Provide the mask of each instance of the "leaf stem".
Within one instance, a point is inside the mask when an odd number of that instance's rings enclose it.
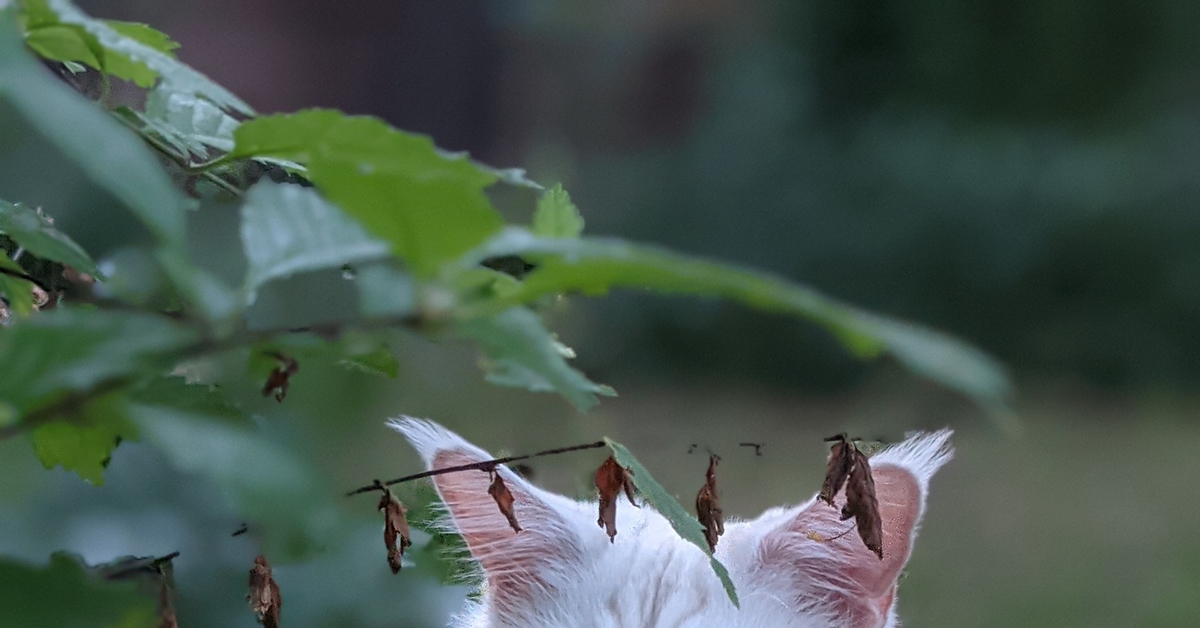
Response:
[[[497,465],[539,457],[566,453],[583,450],[604,448],[608,445],[604,440],[597,442],[546,450],[530,454],[498,458],[461,465],[430,470],[383,482],[376,480],[370,485],[361,487],[347,493],[347,497],[378,490],[383,490],[388,486],[424,478],[455,472],[474,470],[489,472],[493,471]]]
[[[49,422],[63,415],[79,410],[90,401],[121,389],[130,384],[131,380],[127,377],[117,377],[103,380],[89,389],[71,392],[56,401],[25,414],[15,423],[0,427],[0,440],[4,440],[15,436],[23,431],[28,430]]]
[[[135,133],[153,148],[168,158],[187,173],[197,175],[206,179],[233,195],[239,197],[245,192],[240,188],[212,172],[208,170],[222,164],[223,157],[201,164],[194,166],[188,156],[178,153],[161,140],[151,134],[145,132],[123,117],[116,115],[112,116]]]

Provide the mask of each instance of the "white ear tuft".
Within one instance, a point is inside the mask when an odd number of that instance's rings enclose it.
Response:
[[[493,472],[501,477],[513,496],[513,511],[523,530],[515,532],[489,493],[491,473],[474,469],[435,475],[431,479],[450,516],[450,524],[462,537],[487,577],[490,608],[505,624],[521,625],[523,615],[550,597],[556,583],[578,568],[580,561],[580,542],[570,516],[574,502],[535,487],[503,465],[498,465]],[[389,426],[403,434],[422,457],[428,470],[455,467],[491,460],[491,454],[432,421],[407,417],[389,420]]]
[[[486,451],[477,447],[433,421],[406,416],[389,419],[387,425],[402,434],[419,454],[426,465],[430,465],[438,451],[458,450],[484,461],[491,457]]]
[[[844,489],[833,498],[840,507],[833,507],[814,499],[787,512],[781,525],[776,515],[762,521],[773,528],[763,536],[758,549],[764,574],[789,582],[795,599],[813,601],[843,617],[848,617],[855,628],[886,626],[894,614],[893,608],[897,579],[910,556],[924,508],[930,480],[934,473],[953,456],[949,441],[952,432],[947,429],[932,433],[912,434],[902,443],[887,448],[870,458],[882,524],[882,560],[868,550],[853,529],[854,521],[841,521],[840,505],[846,503]]]
[[[949,441],[954,431],[947,428],[932,433],[922,432],[908,434],[905,441],[888,447],[870,458],[870,463],[873,468],[889,465],[897,466],[907,470],[919,481],[923,498],[927,491],[929,482],[933,475],[953,457],[953,449]]]

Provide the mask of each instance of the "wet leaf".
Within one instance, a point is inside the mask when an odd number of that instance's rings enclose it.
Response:
[[[522,531],[515,514],[513,506],[514,500],[513,496],[499,474],[493,472],[493,479],[488,489],[488,494],[492,496],[500,510],[507,520],[511,528],[518,533]]]
[[[290,382],[290,378],[298,371],[298,360],[279,352],[267,352],[268,356],[273,357],[279,362],[271,372],[262,390],[263,397],[273,395],[278,402],[282,402],[286,396]]]
[[[835,442],[829,455],[826,475],[818,497],[823,501],[832,506],[835,495],[839,492],[849,476],[853,462],[852,454],[853,446],[847,439],[844,433],[825,439],[825,442]]]
[[[701,488],[696,497],[696,508],[698,519],[704,529],[705,538],[708,543],[710,551],[714,551],[719,537],[724,534],[723,513],[719,503],[719,499],[715,476],[715,470],[720,458],[714,454],[710,454],[709,465],[707,469],[705,483]]]
[[[247,596],[251,609],[259,623],[266,628],[278,628],[281,605],[281,598],[279,589],[272,577],[271,568],[264,556],[260,555],[254,559],[254,564],[249,573],[249,592]]]
[[[402,559],[405,549],[412,545],[410,535],[410,531],[406,516],[406,510],[402,503],[391,494],[385,487],[378,507],[384,514],[384,543],[387,549],[387,555],[389,566],[394,574],[400,571],[402,564]]]

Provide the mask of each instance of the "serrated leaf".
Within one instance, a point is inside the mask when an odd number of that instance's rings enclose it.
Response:
[[[135,583],[129,582],[106,581],[88,574],[75,558],[59,553],[51,556],[48,566],[37,567],[6,559],[0,559],[0,607],[3,611],[3,625],[7,628],[45,628],[50,626],[70,628],[154,625],[155,610],[153,600],[139,592]]]
[[[277,184],[263,180],[250,189],[241,208],[241,237],[244,250],[249,261],[245,288],[249,302],[253,302],[257,289],[268,281],[298,273],[379,259],[387,256],[389,251],[386,243],[367,234],[362,227],[335,206],[326,201],[313,189],[291,184]]]
[[[584,220],[577,208],[572,202],[568,193],[559,184],[544,192],[538,200],[532,222],[531,231],[535,236],[550,238],[578,238],[582,232],[584,227]]]
[[[485,356],[483,363],[489,382],[499,385],[525,388],[537,392],[557,392],[582,412],[598,404],[597,395],[616,396],[611,387],[594,383],[581,373],[568,365],[566,359],[572,354],[543,325],[537,314],[519,306],[489,317],[482,317],[456,323],[456,331],[459,336],[477,341]]]
[[[136,377],[159,371],[168,365],[177,351],[195,341],[194,331],[162,318],[146,314],[108,312],[61,307],[39,314],[0,333],[0,364],[4,364],[4,377],[0,378],[0,397],[23,415],[70,392],[86,390],[100,383],[116,379]]]
[[[526,170],[522,168],[499,168],[491,166],[470,158],[469,153],[462,151],[453,151],[437,148],[437,153],[444,158],[453,160],[458,159],[465,159],[474,167],[493,176],[500,182],[517,187],[524,187],[537,190],[545,190],[544,186],[528,178]]]
[[[650,473],[626,447],[608,438],[603,439],[610,449],[617,463],[629,471],[629,475],[642,499],[644,504],[648,504],[666,518],[680,537],[696,546],[710,558],[710,564],[723,586],[730,600],[736,606],[740,606],[737,593],[725,567],[713,556],[705,536],[704,528],[698,520],[694,517],[652,477]]]
[[[100,20],[106,25],[121,35],[145,45],[163,54],[174,57],[173,51],[179,48],[180,44],[174,41],[166,34],[153,28],[146,24],[142,23],[113,20]]]
[[[48,469],[59,466],[66,470],[74,472],[86,481],[94,485],[103,484],[103,472],[113,451],[121,440],[136,440],[137,431],[124,417],[124,398],[117,393],[91,401],[78,413],[67,419],[53,421],[38,426],[29,432],[35,453],[43,465]]]
[[[388,242],[392,251],[420,276],[431,276],[442,264],[466,251],[502,227],[502,220],[483,193],[483,188],[495,182],[495,177],[474,167],[463,158],[449,159],[438,154],[430,138],[395,130],[376,118],[344,115],[332,110],[309,110],[294,114],[266,116],[243,123],[235,132],[235,148],[230,158],[272,157],[296,161],[308,167],[307,177],[332,201],[374,235]]]
[[[464,273],[486,259],[514,254],[538,264],[514,290],[499,296],[485,307],[474,306],[479,313],[531,302],[545,295],[576,291],[591,295],[603,294],[613,288],[633,288],[669,294],[686,294],[730,299],[761,310],[806,318],[827,327],[846,347],[865,359],[887,350],[913,372],[968,395],[990,411],[1003,408],[1012,386],[1005,369],[988,355],[966,343],[945,334],[907,322],[869,313],[821,293],[811,287],[763,272],[612,238],[585,238],[574,240],[539,238],[522,229],[511,228],[464,257],[459,266]]]
[[[9,308],[17,315],[26,316],[30,314],[33,308],[32,287],[31,283],[22,279],[5,274],[0,274],[0,293],[8,303]],[[0,267],[21,273],[25,272],[21,266],[9,258],[0,250]]]
[[[33,209],[19,203],[15,204],[0,200],[0,232],[6,235],[32,254],[40,258],[69,265],[81,272],[96,276],[100,275],[95,263],[82,247],[64,233],[55,228],[50,220]]]
[[[191,152],[203,158],[208,157],[210,147],[226,153],[233,149],[233,133],[240,123],[209,100],[197,97],[191,93],[175,91],[163,84],[148,92],[144,116],[149,127],[159,135],[167,136],[173,145],[185,147],[181,152]],[[136,116],[143,115],[132,112]]]
[[[254,115],[253,109],[230,92],[195,70],[177,60],[171,52],[177,45],[164,35],[144,25],[93,19],[67,0],[26,0],[26,11],[40,16],[33,22],[40,27],[52,22],[45,16],[52,14],[56,24],[77,25],[96,40],[104,52],[102,61],[106,71],[118,77],[133,81],[143,87],[150,87],[157,76],[171,91],[191,94],[208,99],[220,107],[239,111],[247,115]]]
[[[25,35],[25,43],[42,57],[50,60],[62,62],[79,62],[98,70],[103,70],[103,62],[97,52],[98,42],[84,31],[76,26],[56,24],[27,31]]]
[[[142,142],[95,105],[46,73],[24,52],[11,24],[11,13],[4,12],[0,14],[0,95],[20,116],[81,169],[93,181],[131,209],[163,240],[173,245],[183,246],[185,201],[156,159]]]
[[[320,474],[287,448],[255,431],[232,425],[226,421],[159,406],[131,404],[129,412],[143,440],[164,452],[172,465],[180,471],[204,476],[219,489],[234,509],[257,529],[265,544],[264,552],[277,561],[300,558],[331,542],[332,530],[340,515]]]

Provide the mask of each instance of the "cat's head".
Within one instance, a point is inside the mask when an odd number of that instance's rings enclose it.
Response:
[[[597,524],[597,504],[580,502],[536,488],[504,466],[498,470],[514,496],[514,509],[523,531],[515,534],[489,494],[489,474],[472,471],[438,475],[432,479],[449,513],[445,526],[461,534],[486,578],[482,601],[460,617],[458,626],[477,628],[516,626],[524,628],[591,627],[597,628],[690,626],[832,628],[889,628],[898,625],[894,612],[897,579],[909,557],[924,508],[930,478],[951,456],[948,429],[930,434],[919,434],[870,458],[883,527],[883,560],[867,549],[855,533],[843,534],[853,522],[840,521],[839,510],[813,498],[797,506],[770,509],[754,520],[727,523],[714,555],[726,565],[740,597],[740,610],[729,601],[704,552],[679,537],[663,517],[648,506],[635,508],[622,498],[618,503],[617,534],[613,543]],[[433,422],[405,418],[391,423],[419,451],[428,468],[442,468],[491,459],[489,454]],[[834,500],[844,504],[844,493]]]

